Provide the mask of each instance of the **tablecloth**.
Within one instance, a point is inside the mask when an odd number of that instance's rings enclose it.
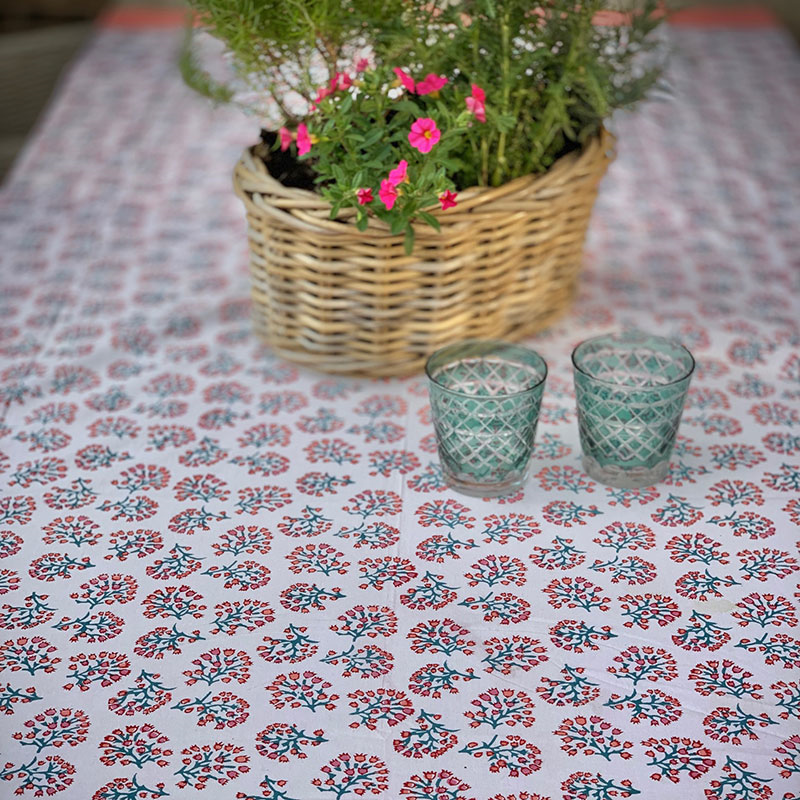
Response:
[[[423,377],[376,381],[333,378],[282,362],[254,339],[248,317],[247,250],[243,212],[230,187],[236,156],[257,134],[256,121],[205,104],[179,82],[174,61],[177,31],[99,31],[67,78],[2,195],[0,598],[1,794],[85,800],[210,796],[256,800],[362,797],[451,800],[622,798],[745,800],[800,797],[800,646],[797,629],[800,505],[800,326],[798,318],[800,58],[788,35],[778,30],[673,30],[669,96],[614,121],[620,149],[596,203],[578,299],[563,321],[530,341],[551,366],[529,481],[523,492],[495,500],[470,499],[447,490],[440,475]],[[598,486],[581,471],[569,358],[573,345],[591,335],[631,326],[680,338],[697,356],[697,368],[667,481],[631,492]]]

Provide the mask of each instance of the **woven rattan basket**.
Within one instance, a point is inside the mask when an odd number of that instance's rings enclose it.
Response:
[[[497,338],[516,341],[541,329],[566,310],[576,287],[587,226],[599,183],[613,155],[614,138],[605,131],[581,150],[560,158],[546,174],[522,177],[496,188],[474,188],[460,192],[458,207],[435,213],[441,224],[440,234],[425,224],[417,226],[414,253],[405,255],[402,236],[392,235],[381,221],[372,221],[364,233],[355,227],[352,210],[342,212],[337,220],[329,219],[330,206],[312,191],[285,187],[270,176],[262,160],[246,149],[235,170],[235,190],[245,203],[249,230],[254,320],[257,333],[282,357],[334,373],[392,377],[421,370],[427,356],[441,346],[466,338]]]

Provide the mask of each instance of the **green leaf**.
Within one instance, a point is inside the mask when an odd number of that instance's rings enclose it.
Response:
[[[364,231],[367,229],[369,222],[368,215],[364,213],[359,212],[356,222],[356,226],[359,231]]]
[[[393,218],[391,222],[391,234],[396,235],[402,232],[408,223],[408,221],[402,216],[397,215]]]
[[[362,147],[366,149],[379,142],[386,132],[382,127],[377,127],[372,130],[363,138]]]
[[[432,227],[439,233],[441,229],[440,221],[434,216],[430,213],[422,210],[419,214],[420,219],[424,221]]]
[[[413,226],[409,223],[405,230],[404,245],[405,254],[410,255],[412,252],[414,247],[415,237],[415,232]]]
[[[393,104],[392,108],[393,110],[406,112],[415,116],[416,117],[420,117],[424,116],[424,113],[420,106],[415,102],[409,99],[403,99]]]

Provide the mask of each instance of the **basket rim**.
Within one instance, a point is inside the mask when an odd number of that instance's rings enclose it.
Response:
[[[610,162],[614,159],[616,138],[603,124],[599,131],[580,149],[562,156],[545,172],[521,176],[496,187],[471,186],[459,192],[458,207],[442,210],[437,205],[424,209],[443,222],[450,217],[458,217],[471,210],[519,193],[544,190],[568,180],[571,173],[592,170],[591,165],[598,161]],[[234,170],[234,185],[237,194],[252,200],[254,195],[265,195],[279,198],[288,207],[295,205],[315,218],[314,223],[321,231],[332,226],[341,230],[340,224],[355,218],[357,211],[353,208],[342,208],[335,219],[329,218],[331,204],[315,191],[294,187],[287,187],[270,174],[263,159],[254,154],[256,144],[245,148]],[[389,224],[371,215],[368,229],[361,234],[391,235]],[[429,226],[416,222],[413,226],[421,233],[431,230]]]

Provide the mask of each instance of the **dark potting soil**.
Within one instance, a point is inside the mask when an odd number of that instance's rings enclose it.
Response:
[[[291,150],[281,151],[277,146],[278,136],[276,132],[261,129],[260,137],[261,141],[254,149],[254,154],[263,160],[271,176],[285,186],[317,191],[319,185],[316,181],[317,175],[307,162],[298,162]],[[564,145],[554,160],[580,148],[580,143],[573,141],[565,140]]]
[[[263,160],[271,176],[285,186],[306,189],[314,191],[318,186],[315,182],[316,174],[306,163],[297,161],[290,150],[282,151],[276,148],[278,140],[278,133],[262,129],[260,137],[262,142],[254,147],[254,154]]]

